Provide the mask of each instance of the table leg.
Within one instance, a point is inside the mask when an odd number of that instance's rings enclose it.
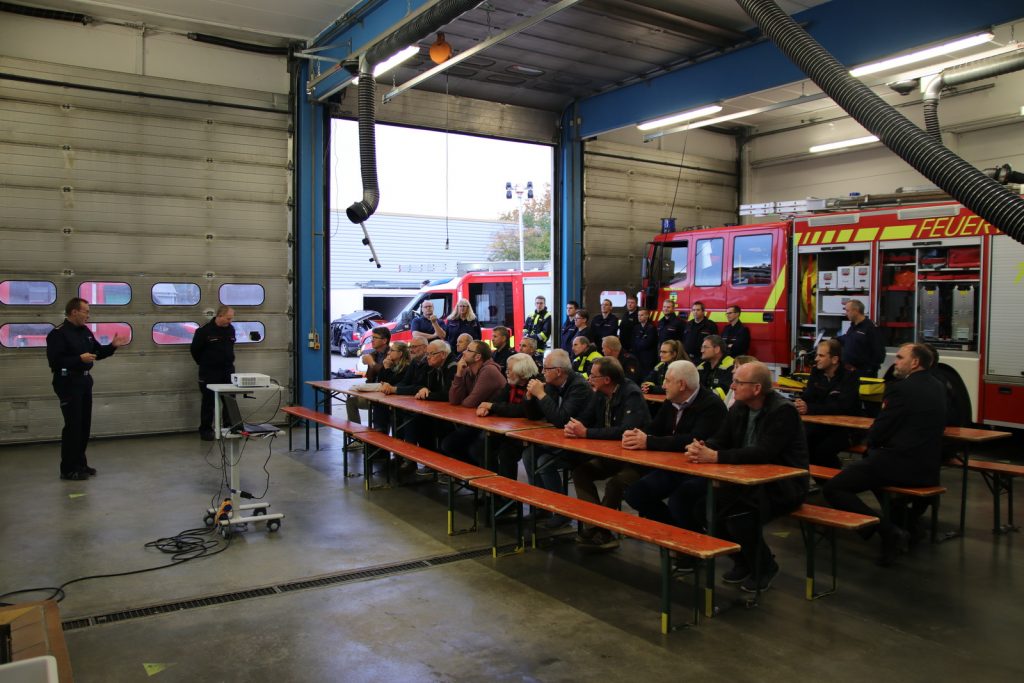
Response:
[[[714,595],[715,587],[715,558],[711,557],[706,562],[705,599],[705,615],[709,618],[714,617],[715,605]],[[715,511],[714,488],[714,480],[709,479],[707,484],[708,488],[706,499],[706,520],[709,536],[714,536],[715,530]]]

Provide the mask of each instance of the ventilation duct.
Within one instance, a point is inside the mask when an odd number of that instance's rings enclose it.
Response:
[[[772,39],[784,54],[844,110],[901,158],[972,211],[1017,241],[1024,243],[1024,200],[956,155],[887,104],[866,86],[848,74],[848,70],[771,0],[736,0],[739,4],[764,33]]]

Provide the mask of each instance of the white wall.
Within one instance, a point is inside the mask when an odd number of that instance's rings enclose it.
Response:
[[[176,33],[137,29],[105,24],[81,25],[68,22],[40,19],[4,13],[0,19],[0,54],[25,59],[74,65],[82,67],[262,91],[287,95],[289,87],[285,57],[264,55],[198,43]]]
[[[756,137],[744,148],[746,176],[742,203],[750,203],[809,197],[842,197],[852,192],[869,193],[889,193],[899,188],[926,185],[931,183],[900,158],[880,144],[825,154],[810,155],[807,150],[810,145],[862,136],[868,133],[852,119],[845,117],[833,121]],[[1016,170],[1024,170],[1024,118],[1021,114],[1024,103],[1024,71],[971,85],[995,84],[989,88],[940,101],[939,115],[944,144],[972,164],[982,168],[1008,163]],[[899,109],[911,121],[923,127],[923,114],[919,105]]]

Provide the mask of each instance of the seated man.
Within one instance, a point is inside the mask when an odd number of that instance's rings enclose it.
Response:
[[[701,385],[714,393],[724,400],[732,384],[734,360],[732,357],[725,355],[723,339],[717,335],[708,335],[702,343],[700,349],[702,362],[697,366],[700,375]]]
[[[510,339],[510,332],[509,328],[502,326],[496,326],[492,331],[492,343],[493,347],[492,356],[492,360],[497,363],[503,372],[506,370],[506,366],[508,359],[514,352],[509,343]]]
[[[626,378],[632,382],[639,384],[640,380],[639,372],[640,368],[637,358],[624,349],[620,339],[614,336],[606,336],[602,341],[602,354],[607,357],[612,357],[617,359],[621,365]]]
[[[564,427],[564,434],[570,438],[619,440],[627,429],[645,428],[650,420],[650,413],[643,394],[635,383],[625,378],[622,367],[615,358],[598,357],[592,365],[589,381],[595,395],[588,408],[578,419],[571,417]],[[614,509],[620,509],[624,490],[641,477],[641,470],[621,461],[597,457],[576,466],[572,472],[577,498]],[[584,529],[581,523],[579,534],[580,548],[606,551],[618,547],[618,540],[612,532],[599,527]],[[599,495],[595,482],[607,479],[603,501]]]
[[[648,430],[634,429],[623,432],[622,441],[623,448],[639,450],[684,451],[689,443],[708,439],[715,434],[726,419],[727,410],[723,401],[700,384],[698,371],[690,361],[680,360],[670,364],[664,380],[666,397]],[[707,482],[702,478],[665,470],[653,469],[625,491],[625,501],[643,517],[690,529],[699,529],[702,512],[693,508],[705,495]],[[678,558],[676,568],[681,571],[692,571],[694,564],[689,558]]]
[[[528,337],[521,340],[520,345],[519,352],[528,355],[532,358],[539,368],[543,366],[544,355],[542,351],[539,351],[537,345],[537,340],[531,337]]]
[[[860,414],[859,377],[855,371],[849,370],[841,363],[841,343],[834,338],[819,343],[816,350],[815,363],[806,387],[794,403],[800,415],[855,415]],[[843,467],[837,454],[850,446],[849,430],[839,427],[805,423],[804,427],[810,450],[810,464],[839,468]]]
[[[456,337],[455,352],[456,360],[460,360],[463,354],[469,345],[474,339],[469,333],[462,333]]]
[[[823,487],[824,496],[833,507],[866,515],[879,516],[858,497],[858,493],[869,490],[876,491],[886,486],[925,487],[938,485],[946,411],[946,390],[929,370],[933,362],[933,354],[923,344],[905,344],[899,348],[894,365],[897,382],[887,384],[881,410],[867,434],[868,454],[863,460],[851,464]],[[888,517],[882,517],[877,528],[882,540],[882,553],[878,564],[889,567],[906,548],[909,535]]]
[[[505,386],[506,382],[503,373],[497,364],[491,359],[490,348],[486,342],[474,340],[467,347],[458,363],[449,393],[449,404],[475,408]],[[478,432],[475,428],[460,425],[455,425],[451,432],[441,442],[441,451],[451,457],[467,462],[473,461],[470,453]]]
[[[381,392],[388,395],[403,392],[399,391],[399,386],[414,387],[413,390],[405,392],[409,395],[414,394],[420,387],[425,386],[425,379],[429,367],[426,361],[427,346],[429,342],[421,337],[415,337],[408,343],[409,365],[401,381],[396,384],[381,381]]]
[[[572,347],[574,356],[572,361],[573,369],[579,374],[586,378],[588,377],[592,363],[601,356],[595,345],[586,336],[577,336],[573,341]]]
[[[594,397],[587,380],[573,371],[568,354],[563,349],[555,349],[548,354],[542,367],[544,381],[532,380],[527,384],[526,417],[537,420],[542,419],[556,427],[563,428],[571,418],[582,415]],[[564,490],[558,469],[572,466],[583,459],[574,454],[545,449],[536,446],[527,450],[527,456],[524,461],[529,483],[553,491],[560,492]],[[555,527],[570,523],[565,517],[554,516],[549,526]]]
[[[422,377],[411,372],[407,374],[406,379],[395,387],[394,393],[398,395],[412,395],[419,400],[447,401],[451,384],[455,373],[456,363],[448,343],[442,340],[435,340],[426,345],[424,368]],[[407,427],[401,435],[403,439],[429,449],[437,449],[440,438],[447,434],[448,428],[447,423],[422,415],[414,415],[410,419]]]
[[[378,382],[378,376],[384,368],[383,363],[389,352],[391,333],[390,329],[382,326],[372,329],[371,336],[372,351],[363,355],[360,360],[368,367],[365,373],[365,382],[370,383]],[[352,422],[360,423],[360,410],[370,410],[371,404],[367,399],[349,395],[346,402],[347,419]]]
[[[768,367],[758,362],[745,364],[736,370],[733,381],[735,402],[717,433],[708,441],[694,440],[687,448],[687,455],[694,463],[753,464],[774,464],[803,469],[808,467],[808,451],[801,418],[792,403],[772,389],[773,378]],[[716,533],[741,545],[741,552],[733,556],[735,564],[732,570],[723,574],[723,581],[741,584],[742,591],[753,592],[769,588],[779,568],[759,528],[774,518],[793,511],[803,503],[808,491],[808,477],[801,476],[758,486],[722,485],[716,496]]]

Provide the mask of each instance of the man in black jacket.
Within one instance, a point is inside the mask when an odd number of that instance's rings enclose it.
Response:
[[[619,321],[612,311],[612,304],[610,299],[605,299],[601,302],[600,309],[600,313],[590,320],[590,332],[593,336],[588,337],[596,344],[600,344],[601,340],[608,336],[618,336],[619,332]]]
[[[684,348],[691,359],[695,360],[701,358],[701,345],[708,336],[718,334],[717,324],[707,318],[703,302],[697,301],[692,304],[691,312],[692,318],[686,323],[683,342]]]
[[[557,349],[550,352],[545,359],[542,367],[543,381],[533,379],[527,385],[527,395],[525,405],[526,416],[531,419],[542,419],[562,429],[572,417],[583,415],[593,398],[593,393],[587,381],[573,370],[568,354],[563,350]],[[524,462],[530,483],[552,491],[562,492],[563,488],[559,470],[582,462],[583,456],[534,446],[528,450]],[[555,516],[547,526],[556,528],[569,522],[566,518]]]
[[[625,378],[622,366],[616,358],[600,357],[593,362],[589,378],[595,396],[587,410],[579,419],[571,418],[564,428],[565,435],[571,438],[619,440],[625,431],[636,428],[645,428],[650,420],[650,412],[643,394],[635,383]],[[619,510],[625,489],[640,478],[642,471],[618,460],[599,458],[591,458],[574,468],[572,472],[577,498]],[[611,550],[618,547],[618,540],[612,532],[599,527],[591,527],[584,530],[581,523],[579,537],[583,548],[597,550]],[[598,493],[595,482],[607,479],[603,501]]]
[[[569,301],[566,305],[566,318],[561,327],[558,347],[568,352],[571,352],[572,341],[577,334],[577,329],[575,321],[575,314],[579,307],[578,301]]]
[[[742,311],[739,305],[729,305],[726,311],[727,322],[721,333],[725,348],[725,354],[734,358],[738,356],[748,354],[750,346],[750,331],[740,320]]]
[[[199,432],[201,440],[208,441],[214,440],[214,393],[206,388],[207,384],[229,384],[234,370],[234,358],[235,330],[231,324],[234,316],[233,309],[225,305],[220,305],[213,319],[196,331],[190,346],[191,355],[198,366],[198,381],[202,397]]]
[[[848,370],[841,364],[841,346],[836,338],[819,342],[816,350],[815,365],[811,372],[807,386],[794,404],[801,415],[856,415],[860,414],[859,377],[855,371]],[[842,468],[838,453],[850,446],[849,429],[815,424],[804,424],[810,451],[810,463],[827,467]]]
[[[65,308],[66,320],[49,332],[46,338],[47,361],[53,375],[52,386],[59,400],[64,423],[61,438],[60,479],[82,481],[95,474],[97,470],[88,465],[86,451],[91,429],[92,395],[93,381],[91,373],[95,362],[111,356],[119,347],[128,343],[128,338],[118,333],[108,345],[100,345],[87,326],[90,313],[89,301],[76,297],[68,301]]]
[[[658,329],[650,320],[650,312],[645,309],[639,309],[637,322],[632,331],[632,341],[631,350],[636,357],[640,366],[638,376],[642,379],[646,377],[658,362],[658,348],[660,343],[658,337]]]
[[[860,300],[850,299],[844,305],[847,317],[851,323],[846,333],[837,337],[842,345],[842,360],[847,369],[853,370],[863,377],[877,377],[878,370],[885,359],[885,348],[882,336],[871,320],[865,316],[865,306]]]
[[[509,328],[502,326],[496,326],[492,331],[492,339],[493,351],[491,357],[494,362],[498,364],[503,372],[506,370],[508,358],[516,352],[510,345],[510,332]]]
[[[661,316],[657,319],[658,333],[658,342],[659,346],[666,341],[673,339],[682,342],[685,334],[686,318],[675,313],[675,301],[671,299],[667,299],[662,303]]]
[[[735,401],[719,431],[705,443],[697,439],[687,447],[687,454],[694,463],[753,464],[773,464],[802,469],[808,468],[808,451],[801,419],[794,405],[772,389],[772,375],[767,366],[757,361],[739,366],[734,374],[733,387]],[[808,476],[801,476],[758,486],[725,485],[720,488],[716,500],[716,529],[723,537],[741,544],[741,552],[734,556],[735,566],[723,575],[723,581],[741,584],[741,589],[750,592],[762,591],[769,588],[779,568],[763,538],[762,525],[779,516],[793,511],[803,503],[809,488]]]
[[[881,410],[867,434],[868,454],[863,460],[851,464],[825,485],[823,491],[828,502],[836,508],[867,515],[879,516],[858,497],[858,493],[868,490],[876,491],[885,486],[925,487],[938,485],[947,405],[945,388],[929,371],[934,357],[927,347],[921,344],[905,344],[899,348],[894,365],[895,375],[900,381],[887,384]],[[886,516],[880,519],[878,531],[882,539],[881,565],[888,566],[906,549],[908,534]]]
[[[619,335],[624,349],[635,354],[635,351],[632,346],[635,329],[639,321],[639,309],[636,295],[627,295],[626,302],[626,308],[621,317],[619,327]]]
[[[690,361],[679,360],[670,364],[665,377],[666,400],[661,406],[648,430],[635,429],[624,432],[621,442],[624,448],[637,450],[682,451],[694,440],[706,440],[716,433],[726,418],[727,410],[723,401],[710,391],[700,386],[699,373]],[[706,481],[701,478],[667,470],[654,469],[628,488],[625,494],[625,501],[644,517],[690,529],[699,528],[701,513],[695,508],[706,492]],[[677,563],[677,569],[686,570],[693,568],[691,562]]]

